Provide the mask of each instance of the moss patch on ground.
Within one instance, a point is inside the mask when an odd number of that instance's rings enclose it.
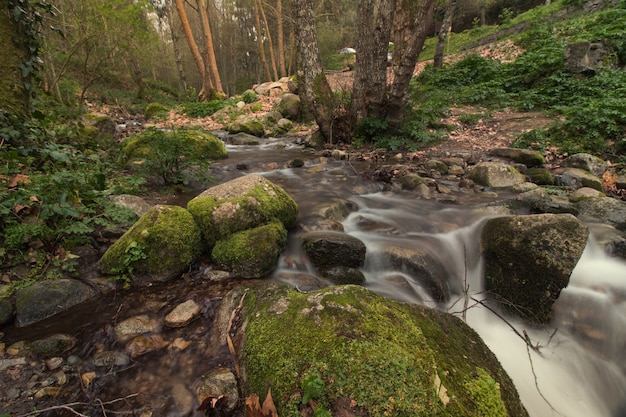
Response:
[[[472,329],[456,317],[428,308],[391,301],[359,286],[339,286],[305,294],[275,284],[248,292],[245,303],[246,339],[243,349],[243,367],[246,378],[246,394],[254,393],[263,398],[270,386],[280,417],[298,416],[304,392],[302,384],[314,378],[322,380],[321,394],[315,399],[325,410],[331,410],[336,402],[347,397],[374,416],[528,416],[511,381],[493,354]]]

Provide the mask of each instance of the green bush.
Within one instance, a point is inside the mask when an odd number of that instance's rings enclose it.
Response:
[[[216,112],[226,107],[233,106],[236,104],[233,99],[229,99],[225,100],[215,100],[207,102],[188,102],[183,104],[182,113],[189,117],[196,118],[202,118],[207,117],[212,115]]]
[[[259,100],[259,98],[257,94],[250,90],[246,91],[242,94],[242,99],[246,104],[250,104],[255,102]]]

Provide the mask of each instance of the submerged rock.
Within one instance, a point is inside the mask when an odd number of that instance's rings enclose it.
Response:
[[[432,415],[439,412],[449,416],[527,416],[512,382],[494,355],[471,328],[454,316],[421,306],[398,303],[358,286],[337,286],[306,294],[299,293],[286,286],[269,284],[246,293],[242,315],[243,323],[234,339],[245,334],[245,339],[236,348],[239,353],[244,394],[265,398],[269,386],[280,417],[310,412],[309,399],[313,399],[320,408],[328,410],[345,408],[342,404],[358,404],[360,415]],[[225,307],[239,302],[243,291],[229,293]]]
[[[570,276],[586,245],[589,232],[587,227],[571,214],[539,214],[526,216],[511,216],[492,219],[486,222],[481,235],[481,246],[485,259],[485,273],[486,289],[492,292],[512,312],[534,323],[548,323],[551,316],[551,308],[563,288],[568,285]]]
[[[366,250],[365,244],[357,238],[347,234],[339,232],[327,231],[315,231],[297,235],[302,243],[302,247],[312,264],[318,268],[325,268],[339,266],[357,268],[363,266],[365,260]]]

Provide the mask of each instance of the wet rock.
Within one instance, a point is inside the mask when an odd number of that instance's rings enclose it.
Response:
[[[433,254],[426,248],[422,246],[408,247],[395,245],[386,247],[383,254],[385,264],[389,264],[391,269],[400,271],[407,274],[415,280],[417,285],[421,286],[435,301],[440,302],[446,301],[450,296],[450,289],[448,288],[447,275],[443,266]]]
[[[533,183],[540,185],[554,185],[555,180],[551,172],[547,169],[539,167],[533,167],[526,170],[525,174],[529,179]]]
[[[496,188],[504,188],[509,187],[523,183],[525,180],[524,176],[512,166],[503,163],[495,162],[481,162],[474,166],[470,173],[470,179],[479,184],[487,187]]]
[[[566,214],[540,214],[525,216],[513,216],[491,219],[486,222],[481,235],[481,246],[485,259],[485,276],[486,288],[502,301],[505,308],[527,320],[537,323],[548,323],[551,316],[551,308],[563,288],[568,285],[570,276],[586,245],[589,232],[587,227],[572,215]]]
[[[600,198],[588,198],[577,202],[576,205],[579,211],[579,217],[584,220],[606,223],[613,226],[622,231],[626,231],[626,202],[621,201],[611,198],[602,197]]]
[[[54,357],[47,360],[46,361],[46,365],[49,370],[53,370],[57,369],[62,365],[64,361],[62,357]]]
[[[419,185],[424,184],[423,178],[416,174],[410,173],[400,177],[395,180],[400,185],[401,189],[410,191],[416,189]]]
[[[164,324],[169,327],[183,327],[187,325],[192,321],[199,316],[201,312],[200,307],[192,300],[188,300],[176,306],[170,313],[166,315],[164,320]]]
[[[360,270],[356,268],[352,268],[344,266],[335,266],[333,267],[322,268],[318,271],[322,276],[334,284],[339,285],[349,284],[360,285],[364,284],[366,280],[364,274]]]
[[[612,226],[607,224],[595,223],[589,223],[588,226],[595,242],[610,256],[626,259],[626,234]]]
[[[161,325],[157,319],[144,315],[138,315],[140,316],[135,316],[122,321],[116,325],[114,330],[117,342],[124,343],[136,336],[147,333],[158,333],[161,329]]]
[[[279,281],[288,284],[303,292],[307,292],[324,288],[330,285],[328,281],[319,277],[319,276],[308,273],[297,271],[280,270],[274,277]]]
[[[206,243],[211,248],[221,239],[229,238],[232,234],[265,225],[275,221],[282,223],[286,229],[290,229],[295,223],[298,211],[298,207],[294,200],[280,187],[259,175],[247,175],[208,189],[190,201],[187,206],[201,230]]]
[[[41,355],[45,355],[47,356],[60,354],[69,350],[75,345],[76,339],[70,335],[62,334],[57,334],[38,340],[31,343],[30,348],[32,352]]]
[[[586,187],[594,188],[599,191],[603,191],[603,187],[602,180],[589,172],[578,168],[565,168],[561,173],[556,175],[556,184],[569,187],[575,189]]]
[[[229,134],[244,133],[260,138],[265,135],[265,129],[261,120],[255,115],[244,115],[236,118],[234,122],[230,123],[226,128]]]
[[[15,323],[16,327],[23,327],[54,315],[86,300],[96,295],[96,291],[89,286],[79,281],[71,279],[60,279],[56,280],[48,280],[44,282],[40,282],[26,288],[17,291],[16,296],[16,318]]]
[[[332,203],[330,203],[316,210],[319,215],[329,220],[340,222],[344,221],[348,216],[349,214],[358,210],[358,206],[355,202],[348,200],[340,198],[335,198]]]
[[[448,166],[443,162],[439,160],[433,159],[426,161],[426,165],[429,170],[439,172],[437,173],[443,174],[447,174],[449,170]]]
[[[446,407],[446,415],[488,415],[483,410],[513,417],[527,416],[512,382],[494,355],[471,328],[454,316],[424,307],[395,302],[359,286],[336,286],[306,294],[298,293],[286,286],[269,285],[252,289],[242,315],[244,323],[236,337],[245,333],[246,337],[240,348],[241,368],[244,380],[241,385],[244,395],[256,394],[263,399],[270,385],[276,402],[278,415],[290,415],[302,402],[301,390],[304,380],[320,377],[324,388],[318,401],[332,405],[347,392],[359,392],[361,396],[358,405],[363,412],[358,415],[377,415],[377,411],[393,404],[393,415],[415,415],[415,403],[424,406],[426,413],[444,407],[439,392],[446,389],[455,396]],[[438,373],[445,388],[435,387],[433,373]],[[392,391],[379,389],[387,385],[393,377]],[[279,311],[272,308],[276,303],[282,306]],[[303,373],[302,363],[308,364]]]
[[[129,357],[126,353],[117,351],[103,351],[95,354],[92,360],[94,366],[99,367],[104,367],[125,366],[129,365],[130,361]]]
[[[25,357],[17,357],[13,358],[6,358],[0,359],[0,371],[3,371],[9,368],[17,367],[26,365],[27,361]]]
[[[364,264],[366,252],[366,247],[362,241],[350,235],[343,233],[328,231],[317,231],[313,232],[299,234],[298,237],[302,243],[302,248],[314,266],[321,268],[340,266],[358,268]]]
[[[172,388],[171,396],[176,406],[176,415],[183,416],[189,416],[193,415],[194,399],[193,395],[185,385],[181,383],[176,383]]]
[[[143,216],[118,240],[105,252],[100,261],[100,269],[104,274],[115,275],[126,274],[132,278],[132,284],[141,285],[156,281],[166,281],[180,276],[194,262],[198,259],[203,249],[200,229],[189,212],[180,206],[155,206]]]
[[[546,163],[545,159],[541,152],[529,149],[509,148],[496,148],[489,151],[489,155],[502,158],[506,158],[529,167],[535,167],[540,166]]]
[[[117,205],[128,209],[132,211],[139,217],[140,217],[147,213],[152,207],[142,198],[138,196],[125,194],[119,195],[112,195],[107,197]]]
[[[12,320],[14,313],[13,305],[12,304],[9,300],[2,298],[0,300],[0,325],[5,324]]]
[[[159,335],[155,335],[145,336],[141,335],[133,338],[126,344],[125,349],[128,354],[131,358],[135,358],[144,354],[155,351],[167,346],[167,342]]]
[[[583,187],[576,190],[569,195],[569,201],[573,203],[580,201],[584,199],[590,198],[607,197],[604,193],[594,188],[587,187]]]
[[[561,162],[561,167],[566,167],[582,169],[589,172],[598,177],[601,177],[608,168],[608,164],[602,159],[587,153],[580,153],[569,156]]]
[[[211,372],[202,376],[201,381],[196,390],[196,392],[199,402],[202,403],[206,398],[213,397],[219,397],[224,395],[228,396],[228,410],[233,411],[239,401],[239,394],[237,382],[235,376],[229,369],[223,368],[219,368]]]
[[[211,257],[218,267],[227,269],[241,278],[259,278],[271,273],[276,266],[279,256],[287,241],[287,231],[280,221],[275,222],[251,229],[238,232],[227,238],[217,241],[211,253]]]
[[[227,136],[224,140],[227,144],[232,145],[240,146],[249,145],[247,146],[254,145],[260,145],[259,137],[250,134],[248,133],[240,132],[235,134]]]

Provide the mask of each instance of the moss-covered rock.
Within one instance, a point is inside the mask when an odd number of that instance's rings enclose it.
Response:
[[[135,223],[130,229],[107,250],[100,260],[100,268],[103,273],[113,275],[122,276],[131,279],[133,283],[142,284],[153,281],[164,281],[177,277],[197,260],[203,249],[200,230],[190,213],[182,207],[174,206],[156,206],[150,210]]]
[[[523,164],[529,167],[536,167],[545,164],[546,160],[541,152],[535,150],[515,148],[495,148],[490,151],[488,155],[510,159],[515,162]]]
[[[217,242],[211,253],[213,261],[220,267],[232,271],[237,277],[246,278],[260,278],[272,272],[276,265],[281,251],[286,244],[287,232],[281,222],[276,221],[269,224],[233,234],[224,239]]]
[[[483,186],[494,188],[505,188],[524,183],[526,178],[515,168],[507,164],[495,162],[480,162],[470,171],[470,179]]]
[[[283,189],[261,176],[257,175],[248,175],[208,189],[190,201],[187,206],[201,230],[207,244],[211,249],[218,240],[224,239],[234,233],[264,225],[274,221],[279,221],[287,229],[291,228],[295,223],[298,211],[297,204]]]
[[[311,410],[302,400],[311,396],[322,409],[337,410],[343,402],[358,404],[360,415],[387,416],[527,416],[512,382],[494,355],[471,328],[454,316],[420,306],[400,303],[387,299],[359,286],[338,286],[304,294],[285,286],[270,284],[247,291],[242,314],[243,324],[239,331],[246,336],[242,346],[237,346],[240,353],[244,395],[257,394],[263,399],[270,387],[280,417],[298,417]],[[240,291],[228,295],[224,306],[236,305],[241,297]]]
[[[416,189],[419,185],[424,184],[424,179],[417,174],[411,173],[400,177],[395,180],[400,185],[403,190],[407,190],[411,191]]]
[[[302,106],[301,102],[300,97],[295,94],[291,93],[285,93],[281,95],[278,101],[276,109],[282,114],[284,118],[294,121],[300,121],[302,116]]]
[[[528,169],[525,174],[529,179],[532,182],[539,185],[554,185],[554,177],[550,171],[544,168],[538,167],[534,167]]]
[[[151,119],[155,117],[155,116],[159,118],[164,118],[168,116],[169,110],[166,106],[162,104],[157,102],[152,102],[154,103],[149,103],[146,107],[145,111],[145,115],[146,119]]]
[[[253,116],[246,115],[237,118],[234,122],[230,123],[226,128],[230,134],[234,134],[242,132],[258,137],[263,137],[265,134],[265,129],[263,124],[257,117]]]
[[[509,310],[527,320],[538,323],[549,323],[552,305],[569,282],[569,278],[586,245],[589,232],[587,227],[572,214],[539,214],[537,215],[500,217],[487,221],[481,234],[481,245],[485,260],[485,274],[486,288],[498,297]]]

